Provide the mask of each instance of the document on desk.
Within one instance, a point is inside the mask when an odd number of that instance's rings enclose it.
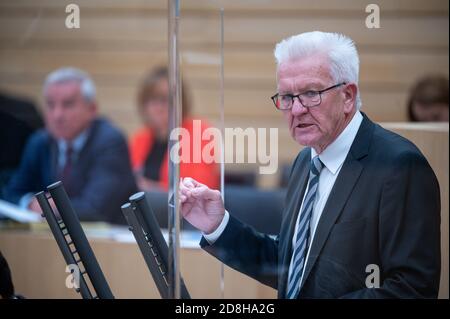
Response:
[[[199,242],[200,242],[202,236],[201,232],[193,230],[182,230],[180,234],[180,247],[185,248],[200,248]],[[124,242],[135,243],[135,239],[130,231],[126,227],[126,231],[121,229],[113,231],[111,238],[115,240],[120,242]],[[163,236],[168,244],[168,233],[167,229],[162,229]]]
[[[0,199],[0,217],[7,217],[18,222],[23,223],[36,223],[42,221],[42,217],[37,213],[20,207],[16,205]]]

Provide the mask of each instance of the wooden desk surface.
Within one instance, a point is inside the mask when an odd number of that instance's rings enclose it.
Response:
[[[11,269],[16,292],[30,298],[81,298],[72,290],[65,287],[66,276],[64,260],[51,233],[42,231],[1,230],[0,235],[0,249],[6,258]],[[120,242],[109,239],[89,238],[93,250],[103,271],[112,291],[116,298],[161,298],[135,242]],[[197,298],[221,298],[220,283],[220,262],[202,250],[195,248],[182,248],[180,260],[182,275],[192,297]],[[256,281],[225,266],[224,276],[225,280],[224,298],[276,298],[276,290],[261,284]]]

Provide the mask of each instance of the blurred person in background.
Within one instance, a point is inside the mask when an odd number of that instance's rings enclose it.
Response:
[[[25,145],[28,139],[35,131],[43,126],[43,120],[36,107],[31,101],[13,96],[8,95],[0,92],[0,143],[1,147],[0,158],[0,198],[2,198],[2,190],[18,167],[20,162]]]
[[[137,98],[138,112],[144,123],[144,127],[137,131],[130,139],[130,152],[132,165],[135,173],[139,189],[143,191],[158,190],[168,190],[168,156],[169,124],[169,94],[168,71],[166,67],[158,67],[151,71],[144,79],[140,86]],[[182,86],[182,126],[190,135],[190,163],[180,162],[180,177],[190,176],[213,188],[217,188],[219,184],[219,169],[216,163],[206,163],[202,161],[198,163],[193,163],[193,143],[201,143],[201,151],[208,141],[194,140],[194,119],[190,117],[190,107],[185,85]],[[200,132],[202,133],[210,126],[205,120],[201,120]],[[183,152],[183,146],[180,151]]]
[[[437,75],[427,76],[420,79],[413,87],[411,91],[408,103],[408,116],[410,121],[415,122],[449,122],[449,81],[445,76]]]
[[[59,180],[63,182],[75,210],[82,221],[105,221],[115,223],[124,223],[120,207],[136,189],[129,158],[126,140],[120,131],[106,119],[99,116],[94,83],[88,74],[76,68],[61,68],[49,74],[46,79],[43,90],[45,105],[45,120],[46,128],[38,131],[31,136],[25,148],[19,169],[4,190],[6,199],[23,207],[37,212],[41,211],[34,194],[45,189],[49,185]]]

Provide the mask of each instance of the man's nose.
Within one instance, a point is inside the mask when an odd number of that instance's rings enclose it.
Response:
[[[292,107],[291,111],[292,115],[296,116],[301,115],[307,113],[307,108],[302,105],[299,99],[300,98],[294,98]]]
[[[62,106],[56,105],[51,109],[51,118],[55,120],[60,120],[63,116],[64,114]]]

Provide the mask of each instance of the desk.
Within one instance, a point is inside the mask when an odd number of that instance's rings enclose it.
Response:
[[[71,298],[77,296],[64,286],[66,276],[64,263],[51,234],[14,231],[1,231],[0,236],[0,248],[10,264],[17,291],[31,298]],[[413,141],[424,154],[437,176],[441,189],[441,243],[442,265],[439,298],[449,298],[449,141],[449,123],[382,123],[383,126]],[[98,259],[116,297],[123,298],[155,298],[159,296],[142,258],[135,244],[102,239],[92,239],[91,242]],[[183,248],[181,252],[181,267],[184,278],[191,294],[195,298],[221,298],[219,284],[220,262],[199,249]],[[225,298],[273,298],[277,296],[275,291],[225,266]],[[280,153],[281,158],[293,158],[299,150],[287,135],[280,138],[285,146]]]
[[[11,269],[16,292],[30,298],[81,298],[72,290],[65,287],[66,276],[64,260],[51,233],[47,231],[4,230],[0,231],[0,249],[9,263]],[[121,241],[105,238],[93,238],[88,234],[89,241],[113,293],[116,298],[160,298],[159,294],[136,243],[131,241]],[[220,262],[199,248],[182,248],[180,259],[182,275],[192,298],[221,298],[220,285]],[[263,285],[252,279],[230,268],[225,266],[225,285],[224,298],[276,298],[276,290]]]

